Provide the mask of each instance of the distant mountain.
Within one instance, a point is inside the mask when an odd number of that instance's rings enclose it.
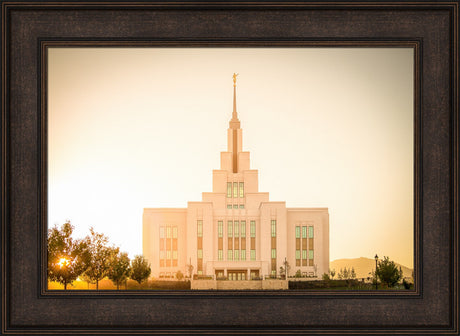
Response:
[[[346,267],[350,268],[354,267],[356,274],[356,278],[366,278],[370,276],[369,273],[375,270],[375,260],[367,258],[361,257],[360,258],[348,259],[338,259],[330,262],[330,270],[335,269],[336,273],[335,279],[340,270]],[[395,262],[398,267],[401,266],[403,273],[403,277],[412,277],[412,271],[414,270],[405,266]]]

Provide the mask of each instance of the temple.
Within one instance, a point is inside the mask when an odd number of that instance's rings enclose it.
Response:
[[[259,192],[258,171],[250,168],[250,153],[242,149],[242,131],[237,111],[236,88],[237,74],[233,74],[233,110],[227,133],[228,144],[227,151],[221,153],[221,168],[213,171],[212,192],[203,192],[201,201],[188,202],[187,208],[145,208],[143,215],[143,254],[149,260],[152,270],[152,276],[156,278],[174,278],[178,271],[195,279],[204,279],[240,281],[246,283],[250,280],[273,279],[279,278],[287,262],[290,267],[288,275],[300,274],[314,278],[319,277],[329,269],[329,219],[328,208],[287,208],[285,201],[269,201],[269,192]]]

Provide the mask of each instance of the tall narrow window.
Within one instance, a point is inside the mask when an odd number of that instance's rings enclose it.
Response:
[[[309,238],[313,238],[314,236],[313,226],[309,226],[308,229],[308,236]]]
[[[241,237],[245,237],[246,235],[246,221],[241,221]]]
[[[164,238],[165,236],[165,232],[164,227],[160,227],[160,238]]]
[[[235,261],[239,260],[239,250],[234,250],[234,260],[237,260]]]
[[[271,220],[271,237],[276,237],[276,220]]]
[[[276,274],[276,229],[276,220],[271,220],[271,265],[271,269],[273,275],[273,271]]]
[[[239,185],[239,197],[242,198],[244,197],[244,182],[240,182]]]
[[[232,184],[231,182],[227,182],[227,198],[231,198],[232,196]]]
[[[198,237],[202,237],[203,235],[203,222],[202,220],[198,220],[197,223],[197,235]]]
[[[233,260],[233,250],[228,250],[227,260]]]
[[[307,259],[307,250],[302,250],[302,259]]]
[[[223,237],[223,221],[218,221],[218,236],[219,238]]]
[[[251,237],[255,237],[256,232],[256,228],[255,221],[250,221],[250,235]]]
[[[253,220],[251,220],[250,223],[250,258],[252,261],[256,260],[255,240],[256,232],[256,222]]]
[[[233,197],[236,198],[238,197],[238,184],[239,183],[235,182],[233,184]]]
[[[300,238],[300,226],[296,226],[295,229],[295,236],[296,238]]]
[[[309,251],[309,257],[308,255],[309,259],[308,262],[309,266],[314,266],[314,252],[311,248]]]
[[[307,238],[307,228],[306,226],[302,226],[302,238]]]
[[[218,222],[218,260],[221,261],[223,260],[223,222],[224,221],[220,220]]]
[[[239,237],[239,223],[238,221],[234,221],[234,237]]]
[[[177,226],[176,226],[172,228],[172,238],[176,239],[178,235],[178,230]]]
[[[246,260],[246,250],[241,250],[241,260],[244,260],[242,261]]]
[[[168,226],[166,228],[166,236],[167,238],[171,238],[171,228],[172,227]]]
[[[233,223],[232,221],[228,221],[227,230],[228,228],[228,237],[233,237],[233,232],[232,227],[233,229]]]
[[[202,259],[203,257],[203,251],[202,249],[198,249],[197,252],[197,257],[198,259]]]

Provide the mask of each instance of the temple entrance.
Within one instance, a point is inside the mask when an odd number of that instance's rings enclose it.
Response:
[[[259,270],[252,270],[251,269],[250,274],[251,279],[255,279],[259,278]]]
[[[221,280],[225,278],[224,274],[224,270],[216,270],[215,272],[216,278],[217,280]]]
[[[243,280],[247,280],[247,271],[243,270],[234,270],[230,271],[230,270],[227,272],[228,276],[228,280],[233,280],[233,281],[237,280],[239,281]]]

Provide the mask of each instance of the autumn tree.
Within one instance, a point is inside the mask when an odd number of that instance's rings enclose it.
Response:
[[[85,271],[88,266],[89,256],[88,251],[88,247],[85,241],[72,238],[72,235],[74,228],[68,220],[67,222],[62,225],[60,229],[56,226],[48,230],[48,249],[47,253],[48,279],[52,281],[56,281],[64,285],[64,289],[75,280]]]
[[[131,266],[132,272],[130,277],[134,280],[141,284],[141,282],[145,280],[149,277],[151,273],[151,269],[149,264],[147,260],[142,255],[138,255],[134,257],[134,258],[131,262]]]
[[[376,274],[376,277],[380,279],[382,283],[388,285],[388,287],[392,287],[397,284],[402,277],[402,270],[396,266],[395,262],[390,260],[386,255],[383,260],[379,260],[378,263],[375,274]]]
[[[87,275],[85,274],[87,273],[84,273],[79,276],[79,279],[87,283],[87,287],[88,289],[90,288],[90,284],[95,284],[95,282]]]
[[[119,290],[119,285],[125,281],[129,277],[131,273],[130,260],[126,252],[121,252],[123,253],[118,252],[113,254],[112,255],[109,260],[107,276],[117,287],[117,290]]]
[[[90,235],[85,238],[85,241],[88,247],[89,255],[89,264],[87,269],[85,272],[85,276],[92,282],[96,283],[96,289],[98,290],[99,281],[103,279],[107,274],[109,270],[109,266],[110,258],[115,254],[119,253],[119,248],[107,246],[108,242],[108,237],[103,234],[95,232],[93,228],[90,228]]]

